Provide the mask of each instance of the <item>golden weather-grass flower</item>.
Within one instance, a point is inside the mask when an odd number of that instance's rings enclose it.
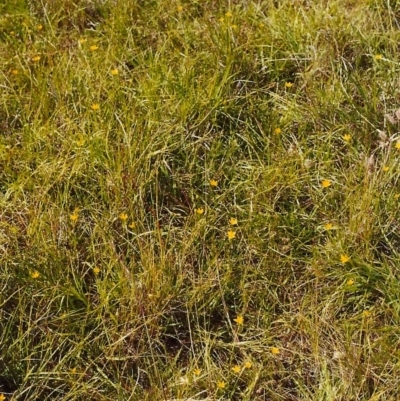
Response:
[[[240,366],[238,365],[236,365],[232,367],[232,371],[235,373],[239,373],[241,370]]]
[[[394,199],[399,199],[400,198],[400,194],[399,193],[394,195]]]
[[[326,223],[324,226],[325,230],[332,230],[334,227],[332,223]]]
[[[43,25],[39,24],[37,27],[37,28],[39,31],[43,29]]]
[[[100,272],[100,268],[96,266],[93,268],[93,270],[94,274],[98,275]]]
[[[119,74],[119,70],[116,68],[114,69],[113,69],[110,71],[111,75],[115,76]]]
[[[180,13],[183,9],[183,6],[179,5],[177,8],[177,9]]]
[[[198,368],[194,369],[193,372],[194,376],[200,376],[201,372],[202,371]]]
[[[291,88],[293,85],[294,84],[290,82],[286,82],[285,85],[286,88]]]
[[[342,136],[342,137],[345,142],[349,142],[351,139],[352,138],[350,134],[346,134]]]
[[[224,21],[224,18],[222,17],[217,20],[221,23],[225,22]]]
[[[209,182],[209,183],[212,187],[216,187],[218,185],[218,181],[214,179],[211,179]]]
[[[6,399],[7,398],[3,395],[5,394],[0,394],[0,401],[5,401]]]
[[[281,128],[277,127],[276,129],[275,127],[274,133],[278,135],[282,132]]]
[[[200,207],[195,209],[196,214],[199,214],[200,215],[204,213],[204,209]]]
[[[91,52],[92,51],[98,50],[99,47],[96,45],[91,45],[90,48]]]
[[[232,225],[236,225],[238,224],[238,220],[236,218],[232,217],[231,219],[230,217],[229,224]]]
[[[353,279],[348,279],[346,283],[349,287],[350,286],[354,284],[355,282],[355,280]]]
[[[217,383],[217,387],[220,389],[225,389],[226,385],[227,384],[223,381],[218,381]]]
[[[225,15],[227,18],[231,18],[233,16],[232,12],[229,11],[225,13]]]
[[[95,111],[99,110],[100,106],[98,103],[95,103],[91,105],[91,109]]]
[[[377,54],[373,57],[377,60],[382,60],[383,56],[382,54]]]
[[[344,264],[350,261],[351,257],[346,254],[341,254],[340,258],[341,262],[342,263]]]
[[[129,228],[134,229],[136,226],[134,222],[130,222],[132,223],[128,225]]]
[[[395,145],[396,150],[397,149],[400,149],[400,141],[397,141]]]
[[[273,346],[272,348],[271,346],[271,353],[275,355],[281,354],[280,353],[280,349],[277,347]]]
[[[250,369],[252,367],[252,363],[248,361],[246,361],[243,366],[245,369]]]
[[[383,169],[384,172],[388,172],[390,169],[390,167],[388,166],[384,166]]]
[[[236,236],[236,232],[232,230],[230,230],[227,232],[227,236],[229,240],[231,240],[235,238]]]
[[[244,319],[242,315],[238,315],[235,319],[232,319],[239,325],[243,325],[244,321]]]
[[[74,211],[74,213],[73,213],[69,216],[71,221],[75,223],[78,220],[79,216],[78,212]]]
[[[368,310],[364,310],[363,312],[363,316],[366,317],[370,317],[372,313],[372,312]]]
[[[327,187],[331,186],[331,181],[326,179],[325,179],[321,181],[321,184],[323,188],[327,188]]]
[[[40,275],[40,274],[37,270],[33,270],[30,274],[30,276],[34,279],[38,278]]]
[[[32,61],[36,62],[40,61],[41,57],[38,55],[33,57],[32,56]]]
[[[127,214],[123,212],[123,214],[122,212],[119,216],[120,220],[122,220],[124,222],[128,219],[128,215]]]
[[[10,72],[14,75],[18,75],[18,70],[16,69],[14,69]]]
[[[78,42],[80,43],[78,44],[82,44],[86,42],[88,40],[84,38],[79,38]]]

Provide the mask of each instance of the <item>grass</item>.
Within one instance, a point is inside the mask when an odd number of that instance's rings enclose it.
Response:
[[[52,0],[6,0],[0,6],[0,164],[0,400],[133,400],[332,400],[398,400],[400,366],[399,179],[400,141],[396,111],[400,106],[399,71],[400,5],[399,1],[357,0],[294,1],[286,0],[207,2],[198,1]]]

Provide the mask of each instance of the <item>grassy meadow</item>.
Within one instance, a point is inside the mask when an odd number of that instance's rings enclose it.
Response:
[[[272,401],[385,401],[400,400],[400,0],[1,0],[0,13],[0,401],[143,401],[267,400]]]

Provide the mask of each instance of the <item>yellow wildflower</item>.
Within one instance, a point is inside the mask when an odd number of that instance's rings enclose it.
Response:
[[[214,180],[216,179],[211,179],[209,182],[209,183],[211,186],[216,187],[218,185],[218,181]]]
[[[326,230],[330,230],[333,229],[333,224],[331,223],[326,223],[324,226],[324,227]]]
[[[240,366],[236,365],[233,367],[232,366],[232,371],[235,373],[239,373],[241,370]]]
[[[128,219],[128,215],[125,213],[121,213],[119,216],[120,219],[124,222]]]
[[[286,82],[285,85],[286,88],[291,88],[293,85],[294,84],[290,82]]]
[[[263,23],[259,23],[258,27],[259,25],[259,28],[263,28],[265,25]]]
[[[400,194],[395,194],[394,197],[394,199],[399,199],[400,198]]]
[[[77,370],[76,367],[73,368],[69,371],[73,374],[75,374]]]
[[[111,72],[111,75],[115,76],[119,74],[119,70],[116,68],[117,69],[113,69],[109,72]]]
[[[37,28],[39,31],[43,29],[43,27],[40,23],[37,27]]]
[[[271,353],[275,355],[281,354],[280,353],[280,349],[277,347],[273,347],[275,346],[271,347]]]
[[[91,105],[91,109],[97,111],[95,110],[99,110],[100,106],[100,105],[96,103]]]
[[[323,188],[327,188],[327,187],[331,186],[331,182],[332,181],[328,180],[324,179],[326,180],[322,180],[321,184]]]
[[[396,149],[400,149],[400,141],[397,141],[395,147]]]
[[[84,38],[81,38],[78,40],[79,44],[82,44],[86,42],[88,40]]]
[[[225,15],[227,18],[231,18],[233,16],[232,12],[229,11],[225,13]]]
[[[250,369],[252,367],[252,363],[248,361],[246,361],[244,365],[245,370],[246,369]]]
[[[235,30],[239,27],[235,24],[234,24],[230,26],[232,27],[231,28],[234,30]]]
[[[196,209],[195,212],[200,215],[204,213],[204,209],[200,207]]]
[[[346,284],[349,286],[353,285],[355,282],[355,280],[354,279],[351,279],[347,280]]]
[[[16,69],[14,69],[10,72],[14,75],[17,75],[18,74],[18,70]]]
[[[344,141],[349,142],[351,139],[351,135],[349,134],[344,134],[346,135],[342,135],[344,136],[342,137]]]
[[[227,233],[227,236],[229,240],[231,240],[235,238],[236,236],[236,232],[231,230],[230,229]]]
[[[32,61],[36,62],[40,61],[41,57],[38,55],[34,57],[33,56]]]
[[[384,166],[383,169],[384,172],[388,172],[390,169],[390,167],[388,166]]]
[[[91,45],[90,48],[91,51],[94,51],[98,49],[98,46],[96,45]]]
[[[373,57],[377,60],[382,60],[383,57],[382,54],[377,54]]]
[[[35,279],[39,277],[40,275],[40,273],[36,270],[35,270],[30,273],[30,274],[33,279]]]
[[[346,254],[342,254],[340,257],[341,263],[345,264],[346,263],[349,261],[350,261],[351,258],[347,255]]]
[[[363,316],[366,317],[370,317],[372,313],[370,312],[372,311],[366,310],[363,311]]]
[[[222,17],[217,20],[222,23],[223,21],[224,23],[224,18]]]
[[[193,374],[196,376],[200,376],[201,372],[201,370],[197,368],[195,370],[194,368]]]
[[[177,7],[177,9],[180,13],[183,9],[183,5],[182,7],[181,5]]]
[[[277,127],[278,128],[275,128],[274,132],[276,132],[274,133],[278,135],[282,132],[281,128]]]
[[[232,319],[239,325],[243,325],[244,321],[244,319],[242,315],[238,315],[235,319]]]
[[[96,266],[96,267],[93,268],[93,271],[96,275],[100,273],[100,268]]]
[[[0,401],[2,401],[6,400],[6,396],[5,398],[4,394],[0,394]]]
[[[69,216],[71,221],[75,223],[78,219],[79,217],[78,212],[75,211],[74,213]]]
[[[135,227],[135,223],[133,221],[131,224],[130,223],[128,227],[132,229],[136,228]]]
[[[217,387],[220,389],[224,389],[226,387],[226,383],[223,381],[218,381],[217,383]]]
[[[237,219],[232,217],[229,221],[230,225],[236,225],[238,224],[238,220]]]
[[[85,144],[85,139],[82,137],[80,137],[76,142],[77,146],[81,147],[82,146]]]

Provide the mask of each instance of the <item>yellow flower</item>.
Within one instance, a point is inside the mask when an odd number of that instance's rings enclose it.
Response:
[[[372,311],[366,310],[363,311],[363,316],[366,317],[370,317],[372,313],[370,312]]]
[[[383,169],[384,172],[388,172],[390,169],[390,167],[388,166],[384,166]]]
[[[98,49],[98,46],[96,45],[91,45],[90,48],[91,51],[94,51]]]
[[[377,54],[373,57],[377,60],[382,60],[383,57],[382,54]]]
[[[394,199],[399,199],[400,198],[400,194],[395,194],[394,197]]]
[[[354,279],[351,279],[347,280],[346,284],[349,286],[353,285],[355,282],[355,280]]]
[[[227,236],[229,240],[231,240],[235,238],[236,236],[236,232],[231,230],[230,229],[227,233]]]
[[[244,365],[245,370],[246,369],[250,369],[252,366],[251,362],[247,361],[246,361]]]
[[[329,180],[322,180],[321,184],[323,188],[327,188],[327,187],[331,186],[331,181]]]
[[[218,381],[217,383],[217,387],[220,389],[224,389],[226,387],[226,383],[223,381]]]
[[[6,396],[5,398],[4,394],[0,394],[0,401],[2,401],[6,400]]]
[[[91,105],[91,109],[97,111],[95,110],[99,110],[100,106],[100,105],[96,103]]]
[[[180,13],[183,9],[183,5],[182,7],[181,5],[177,7],[177,9]]]
[[[201,370],[197,368],[195,370],[194,368],[193,374],[196,376],[200,376],[201,372]]]
[[[35,270],[30,273],[30,274],[33,279],[35,279],[39,277],[40,275],[40,273],[36,270]]]
[[[100,268],[96,266],[96,267],[93,268],[93,271],[96,275],[100,273]]]
[[[350,261],[351,258],[347,255],[346,254],[342,254],[340,257],[341,263],[345,264],[346,263],[349,261]]]
[[[286,82],[285,85],[286,88],[291,88],[293,85],[294,84],[290,82]]]
[[[79,217],[78,212],[75,211],[74,213],[69,216],[71,221],[75,223],[78,219]]]
[[[342,135],[344,136],[342,137],[344,141],[349,142],[351,139],[351,135],[349,134],[344,134],[346,135]]]
[[[222,17],[217,20],[222,23],[223,21],[224,23],[224,18]]]
[[[196,213],[201,215],[202,214],[204,213],[204,209],[200,207],[195,210]]]
[[[239,325],[243,325],[244,321],[244,319],[242,315],[238,315],[235,319],[232,319]]]
[[[82,44],[86,42],[88,40],[84,38],[81,38],[78,40],[79,44]]]
[[[233,367],[232,366],[232,371],[235,373],[239,373],[241,370],[240,366],[236,365]]]
[[[76,367],[73,368],[69,371],[73,374],[75,374],[77,370]]]
[[[32,61],[36,62],[40,61],[41,57],[38,55],[34,57],[33,56]]]
[[[238,220],[237,219],[232,217],[229,221],[230,225],[236,225],[238,224]]]
[[[43,28],[43,27],[40,23],[37,27],[38,30],[42,30]]]
[[[136,228],[135,227],[135,223],[133,221],[131,224],[130,223],[128,227],[132,229]]]
[[[271,347],[271,353],[275,355],[281,354],[280,353],[280,349],[277,347]]]
[[[120,219],[124,222],[128,219],[128,215],[125,213],[121,213],[119,216]]]
[[[259,25],[259,28],[263,28],[265,25],[263,23],[259,23],[258,27]]]
[[[324,226],[326,230],[330,230],[333,229],[333,224],[331,223],[326,223]]]
[[[274,131],[275,133],[275,134],[279,135],[282,131],[281,132],[281,128],[277,127],[277,129],[276,127]]]
[[[77,146],[81,147],[82,146],[85,144],[85,139],[82,137],[80,137],[76,142]]]
[[[395,147],[396,149],[400,149],[400,141],[397,141]]]
[[[10,72],[14,75],[17,75],[18,74],[18,70],[16,69],[14,69]]]
[[[115,76],[119,74],[119,70],[116,68],[117,69],[113,69],[109,72],[111,72],[111,75]]]
[[[218,181],[214,180],[216,179],[211,179],[209,182],[209,183],[211,186],[216,187],[218,185]]]
[[[225,16],[228,18],[230,18],[234,15],[229,11],[225,13]]]

